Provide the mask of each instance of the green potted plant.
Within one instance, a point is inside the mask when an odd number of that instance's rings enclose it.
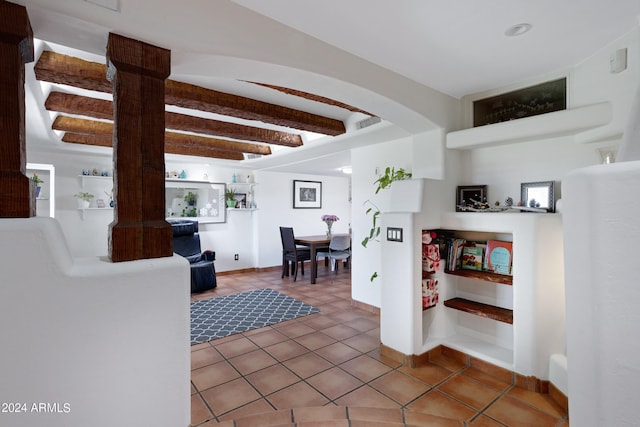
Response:
[[[236,193],[234,189],[232,187],[228,187],[226,191],[225,192],[226,205],[231,208],[235,208],[237,202],[234,198]]]
[[[188,206],[195,206],[197,202],[197,194],[194,193],[190,191],[185,195],[184,200],[186,203],[187,201]]]
[[[94,197],[94,195],[90,193],[86,192],[79,192],[74,195],[74,197],[76,197],[78,201],[78,208],[81,209],[85,209],[89,207],[91,201]]]
[[[36,198],[39,197],[41,189],[41,185],[44,181],[41,179],[40,178],[37,173],[34,172],[32,179],[35,184],[36,188]]]
[[[374,183],[376,186],[375,194],[378,194],[379,191],[388,187],[394,182],[410,179],[412,177],[412,173],[406,171],[402,168],[398,169],[387,167],[384,174],[379,177]],[[368,200],[364,203],[371,205],[366,211],[365,214],[372,214],[372,225],[368,235],[362,240],[361,245],[366,248],[368,243],[373,240],[377,240],[381,230],[378,222],[381,211],[374,203]],[[373,281],[379,275],[375,272],[370,276],[370,281]]]

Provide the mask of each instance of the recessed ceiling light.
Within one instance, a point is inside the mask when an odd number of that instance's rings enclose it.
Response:
[[[521,23],[512,26],[508,28],[505,32],[505,36],[512,37],[519,36],[526,33],[527,32],[532,29],[532,25],[527,23]]]

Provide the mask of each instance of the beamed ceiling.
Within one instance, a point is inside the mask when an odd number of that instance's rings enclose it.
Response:
[[[243,160],[246,154],[267,156],[272,153],[271,146],[300,147],[304,144],[301,133],[308,132],[331,136],[343,135],[346,131],[344,123],[340,120],[288,107],[169,79],[165,85],[165,105],[179,108],[194,115],[165,111],[165,152],[173,154],[235,160]],[[57,115],[52,124],[52,129],[63,132],[61,141],[67,143],[111,147],[113,128],[113,103],[95,92],[112,94],[112,84],[107,80],[107,65],[51,51],[44,50],[34,66],[36,80],[51,83],[53,88],[46,99],[44,107]],[[355,112],[372,115],[355,107],[316,95],[283,87],[263,84],[259,82],[246,82],[294,96]],[[91,95],[80,95],[67,92],[69,87],[82,89]],[[197,116],[199,112],[209,113],[224,118],[220,120]],[[251,125],[236,123],[232,119],[250,121]]]

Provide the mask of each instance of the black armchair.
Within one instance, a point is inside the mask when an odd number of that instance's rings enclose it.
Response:
[[[175,253],[184,257],[189,261],[191,269],[191,293],[200,292],[217,287],[217,282],[214,263],[215,259],[215,252],[211,251],[202,252],[198,230],[198,222],[190,220],[173,220],[168,222],[172,225],[173,239],[173,248]]]

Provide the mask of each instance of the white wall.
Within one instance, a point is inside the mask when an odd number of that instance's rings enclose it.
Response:
[[[256,233],[258,240],[258,254],[257,267],[265,267],[281,265],[282,248],[279,230],[280,225],[293,227],[295,235],[312,235],[323,234],[327,232],[326,224],[320,220],[323,214],[335,214],[341,219],[332,226],[333,233],[347,233],[352,222],[351,205],[349,198],[349,177],[333,177],[260,171],[255,174],[260,185],[257,191],[259,197],[256,226]],[[293,209],[293,180],[322,181],[322,209]],[[354,234],[354,243],[357,240]]]
[[[258,209],[254,211],[227,210],[227,221],[223,223],[203,223],[199,225],[202,249],[216,251],[216,271],[239,270],[249,268],[278,266],[281,262],[281,244],[278,229],[280,225],[293,227],[298,235],[326,233],[326,226],[319,218],[324,214],[336,214],[340,219],[333,227],[333,232],[348,233],[351,220],[349,177],[328,177],[324,176],[254,171],[236,167],[231,162],[229,166],[212,166],[201,159],[173,156],[167,156],[166,170],[180,172],[184,170],[189,180],[204,180],[226,183],[233,187],[232,175],[236,173],[238,182],[245,182],[248,174],[256,184],[251,197],[257,203]],[[105,256],[108,252],[108,228],[113,219],[113,211],[109,209],[86,211],[84,215],[77,209],[74,194],[80,191],[88,191],[101,198],[107,198],[102,191],[113,188],[108,181],[93,182],[87,179],[83,190],[80,175],[83,169],[112,170],[113,166],[110,149],[92,150],[83,154],[77,151],[44,152],[33,149],[28,151],[28,161],[56,165],[56,218],[60,223],[73,256]],[[293,180],[322,181],[322,209],[292,209],[292,194]],[[236,184],[238,191],[247,187]],[[234,254],[239,254],[239,261],[234,260]]]
[[[381,276],[381,252],[380,243],[374,241],[369,243],[365,249],[360,242],[368,235],[371,227],[371,215],[365,215],[366,210],[373,206],[365,202],[369,200],[379,207],[382,211],[387,210],[390,196],[389,192],[384,190],[375,195],[376,168],[382,174],[386,167],[404,168],[408,172],[412,171],[413,159],[413,141],[410,137],[398,140],[352,150],[351,155],[353,172],[352,183],[353,201],[352,205],[353,229],[353,240],[352,295],[353,299],[378,307],[381,303],[380,286],[381,282],[378,278],[371,283],[370,278],[375,271]]]

